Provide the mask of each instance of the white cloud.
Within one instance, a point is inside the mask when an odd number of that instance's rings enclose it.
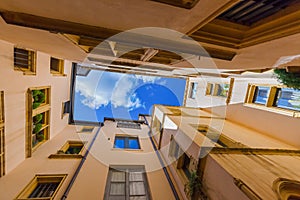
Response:
[[[138,86],[138,82],[134,77],[126,75],[123,76],[123,77],[119,79],[115,85],[112,95],[111,101],[112,105],[116,108],[117,107],[122,106],[131,110],[138,108],[142,106],[141,101],[137,96],[136,93],[133,93],[137,86]]]
[[[142,80],[144,84],[145,83],[154,83],[156,81],[160,79],[160,77],[152,76],[147,76],[139,75],[135,75],[136,78]]]
[[[84,98],[81,102],[83,104],[91,108],[92,109],[97,109],[101,106],[104,106],[108,104],[109,102],[109,96],[106,94],[105,93],[99,94],[96,93],[96,88],[94,87],[89,87],[89,84],[85,82],[80,82],[79,80],[76,84],[76,92],[77,92],[81,93],[79,94],[85,97]]]
[[[142,86],[138,83],[142,81],[143,84],[149,83],[153,83],[161,78],[160,77],[148,76],[135,75],[123,74],[108,74],[104,75],[102,72],[92,71],[88,78],[86,77],[77,77],[76,84],[76,92],[78,92],[84,97],[80,102],[92,109],[98,109],[99,107],[108,105],[110,103],[114,108],[121,107],[125,107],[130,111],[141,107],[145,108],[145,104],[137,97],[135,90],[140,86]],[[99,88],[97,87],[99,84]]]

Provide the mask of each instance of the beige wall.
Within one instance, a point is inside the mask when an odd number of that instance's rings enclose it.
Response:
[[[58,192],[55,199],[60,199],[63,194],[77,167],[81,159],[51,159],[47,157],[51,154],[55,154],[68,140],[76,140],[90,141],[95,133],[76,133],[76,126],[68,126],[65,128],[51,140],[48,141],[41,146],[34,152],[32,157],[25,160],[16,168],[6,175],[0,179],[0,199],[12,199],[16,197],[37,174],[67,174],[67,177],[64,181],[62,186]],[[87,148],[89,144],[88,142],[85,147]]]
[[[71,66],[72,62],[65,60],[65,73],[68,76],[59,77],[61,76],[52,76],[50,73],[50,55],[41,52],[37,52],[36,76],[23,75],[22,72],[14,70],[14,44],[3,41],[0,41],[0,90],[4,90],[5,112],[5,135],[6,139],[5,143],[6,163],[6,172],[8,173],[22,162],[25,158],[25,134],[26,112],[26,92],[28,88],[40,86],[51,86],[51,101],[50,138],[52,138],[64,128],[67,124],[67,117],[61,118],[61,112],[62,102],[69,100],[69,90]]]
[[[199,113],[186,111],[179,114],[171,113],[167,106],[156,106],[155,108],[164,113],[164,119],[167,115],[178,127],[178,130],[174,130],[164,129],[162,136],[162,145],[160,152],[165,162],[169,164],[169,168],[176,183],[178,189],[184,197],[184,185],[186,182],[182,176],[181,171],[177,169],[177,161],[171,163],[169,155],[169,145],[172,134],[177,143],[185,152],[189,156],[197,160],[199,157],[199,149],[209,144],[207,138],[201,134],[197,133],[196,127],[191,124],[196,124],[207,125],[216,128],[219,124],[219,129],[223,136],[230,138],[233,142],[245,145],[245,148],[254,148],[273,149],[275,153],[280,149],[297,150],[296,146],[289,145],[282,137],[270,137],[274,132],[270,132],[268,136],[261,130],[267,130],[268,125],[273,123],[274,128],[268,129],[271,131],[279,130],[283,123],[288,124],[283,126],[293,134],[293,139],[297,141],[296,132],[297,119],[293,118],[284,120],[285,116],[276,117],[274,113],[263,114],[255,113],[255,109],[244,107],[240,104],[228,106],[227,115],[226,120],[200,109],[196,109]],[[258,155],[252,155],[240,153],[234,154],[225,154],[209,153],[206,159],[204,170],[203,179],[204,189],[209,197],[215,200],[248,199],[245,195],[234,183],[234,178],[240,179],[256,193],[264,199],[276,199],[276,194],[272,191],[273,182],[278,178],[286,178],[298,181],[300,177],[299,160],[299,156],[283,155],[266,155],[262,153]],[[185,111],[184,106],[177,110]],[[249,111],[246,109],[253,109]]]
[[[203,181],[204,185],[203,186],[207,192],[207,196],[211,199],[216,200],[248,200],[249,198],[245,195],[242,192],[234,183],[234,180],[231,174],[230,174],[217,162],[210,156],[208,156],[206,160],[206,163],[203,176]],[[229,164],[233,161],[230,160],[228,164]]]
[[[299,127],[300,119],[280,114],[262,110],[257,109],[244,106],[241,103],[236,105],[231,105],[227,107],[227,113],[226,118],[231,121],[235,122],[247,127],[251,127],[253,129],[271,137],[273,137],[286,143],[294,146],[298,148],[300,147],[299,132]]]
[[[103,127],[102,127],[91,151],[75,183],[70,192],[69,197],[71,199],[103,199],[105,191],[106,181],[109,168],[110,165],[144,165],[146,170],[152,198],[155,199],[174,199],[173,193],[163,171],[156,154],[149,139],[148,134],[149,128],[145,125],[141,125],[142,129],[117,128],[115,122],[106,120]],[[113,148],[114,140],[116,134],[122,135],[123,134],[134,136],[138,136],[141,148],[140,150],[125,150]]]
[[[207,83],[230,83],[230,78],[210,77],[212,78],[206,77],[201,77],[197,78],[189,78],[189,85],[187,88],[186,98],[186,102],[185,106],[190,107],[198,107],[203,108],[226,105],[226,97],[211,96],[206,94]],[[268,75],[262,74],[254,74],[253,76],[258,78],[244,77],[235,77],[233,86],[231,98],[229,103],[232,104],[240,103],[244,102],[247,90],[248,85],[249,83],[256,84],[279,84],[275,78],[269,77],[272,75],[266,74]],[[191,82],[197,82],[198,84],[196,95],[196,99],[188,98],[191,90]]]

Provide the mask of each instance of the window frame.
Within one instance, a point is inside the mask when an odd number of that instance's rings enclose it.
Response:
[[[142,149],[141,146],[141,144],[138,136],[132,135],[117,134],[116,136],[115,134],[113,145],[113,149],[124,150],[134,150],[132,151],[136,150],[137,151]],[[129,139],[136,139],[136,140],[138,144],[139,148],[136,149],[132,148],[129,147]],[[116,147],[116,144],[117,138],[124,138],[124,148]]]
[[[196,98],[197,94],[197,90],[199,83],[197,82],[191,82],[190,85],[189,98],[194,99]]]
[[[62,102],[62,106],[61,117],[62,120],[66,115],[68,115],[70,112],[71,107],[70,109],[71,105],[71,104],[70,100],[68,101]]]
[[[83,158],[83,155],[86,150],[85,149],[85,144],[88,142],[85,142],[77,140],[69,140],[65,142],[65,143],[55,154],[51,154],[49,157],[49,158],[62,159],[76,159]],[[64,153],[71,147],[69,146],[81,146],[81,149],[79,153],[77,154],[68,154]]]
[[[18,195],[15,199],[18,200],[31,200],[38,199],[49,200],[53,200],[63,183],[67,176],[67,174],[37,174],[24,188]],[[55,183],[53,182],[57,183],[58,182],[59,184],[52,195],[50,197],[34,198],[30,198],[28,197],[35,189],[39,182],[40,183]]]
[[[17,71],[22,71],[23,73],[23,75],[36,75],[36,51],[31,50],[24,48],[18,47],[14,47],[14,70]],[[26,68],[17,65],[16,61],[18,58],[16,56],[16,50],[20,50],[27,51],[28,53],[28,59],[27,57],[28,67]]]
[[[145,195],[147,200],[151,200],[152,198],[146,171],[145,172],[145,167],[142,165],[110,165],[109,167],[105,189],[104,200],[109,200],[110,196],[110,191],[112,180],[112,176],[113,172],[125,172],[125,196],[124,194],[126,200],[129,200],[130,198],[130,182],[134,182],[129,180],[129,173],[132,172],[137,172],[142,173],[142,176],[143,180],[141,181],[135,181],[138,182],[143,182],[144,187],[145,191]],[[136,195],[134,196],[138,196],[140,195]],[[122,198],[122,195],[118,195],[121,196]]]
[[[261,84],[248,84],[247,92],[245,98],[244,102],[244,106],[258,109],[276,113],[288,116],[300,118],[300,111],[293,110],[285,108],[281,108],[276,106],[274,106],[276,101],[278,97],[278,90],[284,88],[288,88],[288,87],[281,85]],[[264,104],[260,104],[254,103],[255,95],[256,95],[256,91],[258,87],[268,87],[270,88],[266,103]]]
[[[32,153],[37,149],[50,138],[50,115],[51,105],[50,107],[51,101],[50,103],[51,97],[51,87],[49,86],[45,86],[41,87],[36,87],[28,88],[27,93],[27,102],[26,123],[26,140],[25,145],[26,152],[25,150],[26,156],[27,158],[32,156]],[[32,92],[35,90],[39,90],[43,92],[45,96],[45,98],[44,102],[40,104],[37,108],[33,109],[33,96]],[[33,133],[34,127],[34,122],[33,118],[40,114],[44,115],[43,116],[43,121],[42,126],[38,133]],[[40,133],[39,135],[43,135],[43,140],[37,142],[36,144],[37,134]],[[34,141],[35,145],[32,145]]]
[[[229,98],[229,97],[231,94],[232,87],[231,85],[233,84],[226,82],[221,82],[215,83],[211,82],[207,82],[205,95],[208,96],[218,97],[223,98]],[[226,96],[217,95],[218,92],[218,88],[222,86],[220,85],[228,85],[228,90]]]
[[[5,140],[5,120],[4,103],[4,91],[0,91],[0,177],[4,176],[5,174]]]
[[[59,76],[66,76],[66,74],[64,74],[64,60],[62,59],[57,58],[53,57],[50,57],[50,72],[52,75]],[[58,70],[53,69],[52,66],[54,61],[57,62],[57,66],[54,66],[58,68]]]

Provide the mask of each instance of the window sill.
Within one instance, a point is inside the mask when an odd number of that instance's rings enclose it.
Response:
[[[53,73],[51,72],[52,77],[53,76],[66,77],[67,75],[67,74]]]
[[[67,74],[65,74],[62,72],[52,70],[50,71],[51,75],[56,76],[67,76]]]
[[[206,95],[204,96],[211,97],[215,97],[223,99],[226,99],[228,97],[226,96],[220,96],[210,95]]]
[[[47,158],[54,159],[80,159],[84,157],[80,154],[52,154]]]
[[[267,107],[263,105],[259,105],[250,103],[244,103],[244,106],[248,107],[262,110],[271,112],[279,114],[288,116],[298,118],[300,118],[300,113],[299,111],[295,111],[289,110],[273,107]]]
[[[122,148],[113,148],[110,150],[117,151],[123,151],[136,152],[141,152],[144,150],[140,149],[136,149]]]
[[[23,75],[36,75],[36,72],[30,69],[22,69],[18,67],[14,67],[15,72],[16,71],[23,72]]]

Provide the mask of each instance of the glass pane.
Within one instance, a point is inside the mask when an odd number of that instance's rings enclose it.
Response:
[[[280,108],[284,108],[293,110],[300,111],[300,90],[296,90],[289,88],[281,88],[283,89],[279,89],[277,95],[277,100],[275,106],[276,106]]]
[[[144,182],[130,182],[130,196],[140,195],[144,195],[146,194],[144,184]]]
[[[125,172],[112,172],[112,176],[111,181],[114,182],[125,182]]]
[[[68,154],[79,154],[79,153],[81,150],[83,146],[84,145],[77,146],[79,145],[73,145],[69,146],[69,147],[65,153]]]
[[[192,84],[191,87],[192,87],[191,90],[190,98],[195,98],[196,96],[196,94],[198,83],[192,82],[194,83],[190,83]]]
[[[128,143],[129,148],[132,149],[140,149],[138,139],[136,138],[129,138]]]
[[[125,183],[111,183],[110,194],[111,195],[125,195]]]
[[[129,175],[129,181],[143,181],[143,173],[141,172],[130,172]]]
[[[227,97],[227,96],[229,89],[229,84],[216,84],[217,89],[216,96],[218,96]]]
[[[268,97],[270,89],[269,87],[258,86],[255,91],[255,95],[253,101],[253,103],[262,104],[266,104]]]
[[[115,141],[114,148],[125,148],[125,139],[123,138],[116,138]]]

